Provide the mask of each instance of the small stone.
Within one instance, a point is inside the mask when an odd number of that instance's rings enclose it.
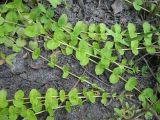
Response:
[[[116,14],[120,12],[122,12],[123,8],[124,10],[122,0],[115,0],[115,1],[111,6],[114,12],[114,14]]]
[[[40,59],[34,60],[36,61],[31,60],[30,65],[31,68],[36,69],[44,68],[45,67],[44,62],[44,60],[43,60],[39,58]]]
[[[20,77],[24,78],[22,79],[27,79],[27,74],[26,73],[22,73],[21,75],[20,73]]]
[[[14,74],[18,74],[22,73],[26,70],[25,67],[25,62],[22,56],[23,55],[17,55],[15,59],[13,61],[13,66],[11,68],[11,72]]]

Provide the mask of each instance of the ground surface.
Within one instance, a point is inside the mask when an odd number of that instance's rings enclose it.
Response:
[[[52,69],[47,67],[47,63],[43,60],[39,59],[36,61],[32,61],[30,54],[24,50],[14,59],[13,63],[13,67],[9,67],[5,65],[0,66],[0,89],[5,88],[8,92],[10,98],[14,94],[16,90],[20,89],[24,90],[27,95],[31,89],[34,88],[38,89],[41,93],[45,92],[48,87],[53,87],[59,90],[62,89],[68,91],[77,83],[77,79],[70,77],[67,79],[61,79],[62,72],[56,68]],[[143,14],[139,14],[129,5],[125,3],[121,2],[115,3],[115,0],[85,0],[82,2],[78,2],[78,0],[67,0],[68,7],[66,9],[63,4],[59,6],[56,10],[56,15],[58,16],[63,13],[67,14],[70,22],[73,24],[80,20],[82,20],[88,23],[100,23],[102,22],[109,26],[113,25],[115,23],[119,23],[123,25],[123,26],[127,26],[127,22],[132,22],[138,25],[140,25],[145,19],[149,19]],[[71,113],[67,113],[64,109],[60,109],[55,112],[55,120],[107,120],[111,118],[115,120],[113,109],[115,107],[120,107],[120,103],[115,101],[111,99],[107,106],[102,106],[99,101],[95,104],[90,104],[88,103],[81,107],[74,107]],[[68,64],[72,72],[78,75],[84,74],[88,76],[90,81],[93,81],[106,90],[112,92],[116,92],[120,94],[124,92],[123,89],[123,82],[119,82],[119,83],[115,85],[111,85],[108,81],[108,77],[109,73],[107,71],[101,76],[95,76],[94,71],[94,64],[90,64],[86,67],[82,68],[77,61],[73,56],[63,56],[58,49],[56,53],[58,57],[58,64],[61,65]],[[139,79],[139,83],[138,87],[141,89],[147,87],[154,87],[154,80],[152,76],[148,73],[147,77],[144,78],[138,75],[137,76]],[[140,107],[138,101],[133,97],[127,100],[130,104],[135,104],[137,108]],[[10,53],[10,50],[1,46],[0,45],[0,50],[8,54]],[[85,84],[78,83],[77,87],[80,89],[88,86]],[[147,64],[141,58],[137,64],[138,65]],[[43,114],[43,115],[39,117],[39,120],[44,120],[47,114]],[[41,54],[46,57],[48,53],[45,52]],[[129,58],[132,57],[129,52],[126,56]],[[101,84],[100,80],[104,81],[107,85]],[[157,19],[156,19],[150,22],[156,23]],[[134,97],[138,94],[135,92]],[[123,76],[127,78],[127,74]],[[155,66],[150,66],[155,69]]]

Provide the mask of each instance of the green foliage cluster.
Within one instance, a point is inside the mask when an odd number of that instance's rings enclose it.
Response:
[[[159,1],[154,2],[156,1],[152,1],[138,0],[123,0],[133,5],[134,9],[137,11],[139,11],[144,10],[144,11],[149,13],[152,14],[156,15],[156,16],[160,17],[159,5]]]
[[[140,9],[141,11],[141,6],[143,5],[144,1],[145,0],[134,0],[133,5],[135,9],[139,11]]]
[[[31,9],[20,0],[13,0],[15,1],[0,6],[0,45],[4,45],[4,46],[13,50],[13,54],[7,55],[0,53],[0,57],[6,61],[10,65],[12,65],[12,61],[18,52],[24,49],[29,50],[32,54],[32,59],[36,60],[40,57],[48,61],[48,66],[52,68],[57,67],[63,71],[62,78],[66,78],[70,75],[77,78],[82,82],[88,83],[94,88],[104,91],[104,90],[94,83],[89,82],[85,76],[78,76],[70,72],[69,66],[65,65],[61,66],[57,65],[57,60],[56,56],[52,53],[48,58],[44,58],[41,54],[42,49],[48,51],[52,52],[57,49],[61,50],[63,54],[68,56],[73,54],[79,62],[81,66],[87,66],[91,62],[95,63],[95,75],[102,75],[106,71],[110,72],[109,78],[109,82],[113,84],[117,84],[121,78],[125,82],[124,89],[128,91],[138,90],[136,87],[138,83],[136,77],[127,77],[127,81],[122,77],[124,73],[135,73],[136,69],[132,68],[134,63],[130,65],[125,58],[120,61],[118,60],[118,56],[124,56],[129,50],[133,56],[139,55],[141,50],[145,51],[149,54],[153,55],[159,50],[160,42],[160,29],[153,26],[148,22],[144,22],[142,28],[142,32],[137,34],[136,26],[132,23],[128,23],[127,29],[123,30],[120,24],[117,23],[109,27],[102,23],[96,24],[92,22],[89,26],[82,21],[78,21],[73,27],[68,21],[67,15],[62,14],[57,21],[53,20],[55,8],[63,1],[59,0],[48,0],[53,7],[46,9],[44,5],[39,3],[37,6]],[[33,89],[30,93],[29,97],[31,105],[33,110],[27,109],[23,106],[24,101],[22,98],[24,97],[24,93],[22,91],[18,91],[15,95],[15,99],[12,106],[7,109],[8,103],[6,100],[6,92],[2,90],[2,97],[1,99],[4,106],[4,114],[14,113],[13,115],[9,115],[12,119],[16,119],[20,115],[28,119],[36,119],[34,112],[40,112],[42,109],[42,98],[41,94],[37,90]],[[71,110],[70,106],[75,105],[82,104],[82,99],[78,95],[77,89],[73,89],[73,90],[69,92],[67,102],[65,98],[65,91],[60,91],[59,95],[59,99],[51,97],[54,96],[58,96],[58,92],[54,89],[48,89],[46,95],[43,99],[45,99],[44,105],[49,114],[48,120],[53,116],[53,109],[56,109],[58,107],[60,100],[63,104],[64,100],[66,103],[65,107],[67,111]],[[157,95],[150,91],[153,90],[147,90],[147,94],[145,90],[140,94],[139,99],[141,101],[144,108],[150,104],[154,103],[157,99]],[[86,99],[93,103],[95,102],[94,91],[83,91],[83,94]],[[138,11],[143,2],[140,0],[134,0],[134,6]],[[105,93],[100,96],[105,99],[100,100],[103,104],[106,103],[106,98],[108,94]],[[43,47],[36,38],[42,38]],[[154,42],[153,35],[157,37],[158,41]],[[160,112],[159,108],[153,107],[155,111]],[[159,75],[157,72],[157,79],[159,82]],[[22,108],[20,114],[18,108]],[[158,101],[156,105],[160,104]],[[148,94],[149,92],[152,94]],[[23,111],[25,113],[21,113]]]
[[[54,118],[54,110],[63,107],[67,110],[65,111],[71,112],[71,107],[74,106],[79,105],[83,105],[84,101],[89,101],[87,102],[95,103],[96,101],[96,99],[100,98],[102,104],[106,105],[109,93],[104,92],[102,93],[97,92],[92,90],[88,90],[84,89],[82,93],[78,92],[79,91],[75,88],[73,89],[68,93],[67,93],[63,90],[57,91],[56,89],[52,88],[48,88],[48,89],[43,97],[40,92],[38,90],[34,89],[31,90],[28,97],[25,96],[24,91],[20,90],[18,90],[15,94],[13,99],[11,100],[7,100],[7,92],[4,90],[0,90],[0,119],[3,120],[16,120],[20,117],[27,120],[37,120],[36,114],[37,115],[44,111],[49,113],[47,114],[49,114],[46,120],[53,120]]]

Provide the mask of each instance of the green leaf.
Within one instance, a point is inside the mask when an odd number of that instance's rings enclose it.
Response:
[[[57,29],[54,33],[54,40],[61,41],[65,41],[66,40],[65,36],[66,36],[64,32],[60,29]]]
[[[112,49],[114,44],[112,43],[114,42],[108,41],[105,43],[105,47],[104,48],[108,50],[111,50]],[[102,55],[102,54],[101,53],[101,55]]]
[[[6,43],[4,42],[9,38],[5,37],[0,37],[0,44]]]
[[[17,29],[16,27],[14,31],[17,33],[17,37],[22,38],[25,36],[24,32],[24,28],[22,27],[17,27]]]
[[[43,12],[46,13],[46,10],[43,4],[39,3],[38,4],[39,9]]]
[[[15,43],[12,47],[12,49],[13,51],[18,53],[19,52],[23,49],[22,48],[17,46]]]
[[[148,22],[144,22],[143,25],[144,34],[145,33],[147,33],[151,31],[151,26]]]
[[[24,92],[21,90],[19,90],[15,93],[13,102],[14,106],[19,108],[23,107],[24,101],[23,96],[24,98]]]
[[[40,92],[35,89],[32,89],[29,94],[30,103],[32,104],[32,107],[35,112],[40,112],[42,109],[42,104],[40,99],[38,98],[41,97],[41,94],[39,93]]]
[[[113,84],[117,83],[119,81],[120,77],[120,75],[124,72],[124,68],[121,64],[121,66],[114,68],[112,73],[109,78],[109,81]]]
[[[9,120],[17,120],[18,116],[16,107],[12,106],[10,106],[9,109]]]
[[[15,29],[15,25],[7,23],[4,23],[2,26],[3,31],[6,35],[14,31]]]
[[[100,33],[105,33],[106,31],[106,25],[104,23],[100,23],[99,26],[100,29]]]
[[[130,38],[133,38],[137,36],[136,32],[136,28],[134,24],[132,23],[128,23],[128,30]]]
[[[92,39],[97,40],[97,35],[98,37],[97,33],[88,33],[88,36]]]
[[[120,117],[122,117],[123,113],[123,111],[122,110],[118,108],[114,108],[115,113]]]
[[[26,41],[24,39],[18,38],[16,41],[16,45],[19,47],[24,47],[26,45]]]
[[[23,100],[24,94],[25,93],[21,90],[20,90],[16,91],[16,92],[14,96],[14,99],[17,100]]]
[[[153,108],[159,115],[160,111],[160,100],[159,100],[153,104]]]
[[[24,30],[25,35],[29,36],[30,37],[34,37],[38,36],[39,32],[39,29],[35,26],[27,26]]]
[[[86,32],[87,30],[87,25],[82,21],[78,21],[75,26],[73,30],[73,33],[76,37],[82,33],[80,32]]]
[[[25,119],[30,120],[37,120],[37,119],[33,111],[29,109],[27,111],[27,117],[26,115]]]
[[[39,57],[41,52],[40,49],[41,48],[36,48],[32,53],[32,59],[35,60],[39,58],[37,57]]]
[[[149,88],[145,88],[138,97],[141,102],[142,100],[142,102],[149,98],[153,97],[153,89]]]
[[[12,66],[13,65],[12,62],[13,58],[14,59],[17,54],[15,53],[13,54],[11,54],[7,56],[5,60],[8,65]]]
[[[41,34],[45,34],[46,33],[43,27],[40,23],[35,23],[35,24],[27,26],[24,30],[24,34],[29,37],[35,37]]]
[[[108,94],[107,93],[103,93],[102,95],[101,102],[102,104],[106,105],[107,99]]]
[[[37,18],[40,17],[41,11],[39,7],[38,6],[33,8],[32,8],[29,15],[29,18],[31,22],[36,21]]]
[[[149,54],[153,54],[157,51],[156,50],[152,45],[152,34],[150,34],[145,36],[144,37],[144,46],[146,46],[146,49]],[[143,29],[144,33],[148,33],[151,32],[151,26],[148,22],[144,22],[143,25]]]
[[[89,62],[89,57],[86,55],[82,57],[84,59],[80,59],[80,65],[83,66],[87,65]],[[80,52],[81,54],[82,56],[82,52]]]
[[[67,46],[65,49],[66,53],[66,55],[71,55],[73,53],[73,49],[71,47]]]
[[[129,79],[125,85],[125,90],[130,91],[131,91],[136,87],[137,83],[137,82],[136,78],[133,77],[129,78]]]
[[[84,40],[80,40],[78,49],[76,51],[76,57],[80,62],[81,65],[84,66],[88,64],[89,62],[89,55],[87,54],[92,54],[92,50],[91,49],[88,45],[88,42]]]
[[[143,0],[134,0],[133,5],[136,10],[139,11],[141,10],[141,5],[143,5]]]
[[[51,39],[53,40],[49,40],[47,43],[47,48],[51,50],[53,50],[59,47],[60,45],[59,41],[55,40]]]
[[[47,116],[46,120],[54,120],[54,117],[52,116]]]
[[[0,90],[0,108],[4,108],[8,106],[7,96],[7,92],[4,90]]]
[[[58,106],[58,102],[57,97],[58,93],[57,90],[56,90],[53,88],[49,88],[46,93],[45,98],[45,108],[48,113],[49,111],[49,115],[52,116],[53,114],[53,109],[56,109]]]
[[[69,100],[72,105],[78,105],[79,101],[78,92],[76,88],[74,88],[69,92],[68,97],[69,95]]]
[[[101,39],[103,40],[107,40],[107,36],[106,33],[101,33],[103,34],[100,34]]]
[[[138,55],[139,51],[138,52],[139,42],[138,40],[134,40],[132,41],[131,42],[131,48],[132,52],[136,55]]]
[[[62,27],[66,25],[68,21],[67,16],[66,14],[62,14],[58,20],[58,24],[61,28]]]
[[[145,36],[144,37],[144,45],[147,46],[147,47],[152,45],[152,34],[150,34]],[[143,29],[144,33],[148,33],[151,32],[151,26],[148,22],[144,22],[143,25]]]
[[[0,24],[1,26],[4,22],[5,21],[4,18],[0,16]]]
[[[63,73],[63,74],[62,78],[67,78],[69,74],[69,67],[66,65],[64,65],[62,69]]]
[[[115,47],[117,51],[118,51],[120,55],[124,55],[124,51],[121,46],[120,44],[116,43],[115,42]]]
[[[65,97],[65,91],[64,90],[60,90],[59,97],[60,97],[60,101],[63,102],[64,102],[66,98]]]
[[[66,101],[65,110],[66,108],[67,112],[71,112],[71,103],[68,101]]]
[[[33,50],[37,48],[38,48],[38,43],[35,39],[34,41],[29,41],[29,48]]]
[[[9,120],[8,115],[8,108],[3,108],[0,112],[0,120]]]
[[[120,24],[117,24],[117,23],[113,26],[114,28],[115,33],[121,33],[121,28]]]
[[[49,7],[47,10],[46,15],[48,18],[52,18],[54,15],[54,9],[53,9]]]
[[[155,48],[151,46],[152,47],[148,46],[150,47],[146,47],[147,52],[150,54],[155,54],[156,50]]]
[[[96,99],[94,92],[92,90],[87,92],[86,93],[87,98],[91,103],[95,103]]]
[[[16,9],[20,12],[24,12],[27,8],[26,7],[22,2],[22,0],[15,0],[12,2],[7,3],[5,7],[8,9]]]
[[[61,4],[62,0],[48,0],[53,7],[56,8],[57,6],[57,5]]]
[[[93,33],[93,31],[94,33],[96,29],[96,25],[93,23],[92,22],[89,26],[89,32]]]
[[[5,39],[4,45],[7,47],[13,47],[14,43],[11,37],[10,39],[6,37],[7,38],[3,38]]]
[[[145,119],[149,119],[148,120],[153,118],[153,114],[150,112],[145,112]]]
[[[25,105],[24,104],[21,108],[21,111],[20,115],[25,118],[27,115],[27,109]]]
[[[49,61],[48,66],[54,68],[55,64],[56,66],[57,60],[56,56],[52,54],[50,57],[50,63]]]
[[[99,62],[96,66],[95,71],[96,75],[101,75],[104,71],[105,70],[103,65],[100,63]]]
[[[98,52],[100,48],[99,44],[97,42],[93,42],[92,44],[94,53],[94,55],[96,55],[100,52]]]
[[[115,33],[113,37],[114,37],[114,41],[116,42],[123,43],[122,40],[123,42],[122,35],[119,33]]]
[[[46,15],[42,15],[44,16],[41,16],[40,21],[42,23],[44,23],[44,28],[46,29],[45,25],[50,22]]]
[[[51,30],[55,31],[59,29],[58,23],[57,22],[53,22],[55,23],[52,23],[50,27],[51,27]]]
[[[79,79],[82,83],[88,81],[86,80],[87,78],[88,77],[81,75]]]
[[[54,38],[48,41],[47,43],[47,47],[48,49],[53,50],[59,47],[60,46],[60,42],[64,40],[65,38],[64,32],[60,30],[56,30],[54,33]]]
[[[9,11],[7,14],[5,19],[10,22],[12,22],[16,23],[18,20],[18,16],[16,12],[14,11]]]
[[[114,84],[118,82],[119,80],[119,75],[112,73],[109,78],[110,83]]]

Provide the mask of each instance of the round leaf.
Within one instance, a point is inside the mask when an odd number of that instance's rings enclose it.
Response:
[[[125,85],[125,90],[130,91],[132,91],[135,87],[137,85],[137,81],[135,77],[134,79],[133,77],[129,79]]]

